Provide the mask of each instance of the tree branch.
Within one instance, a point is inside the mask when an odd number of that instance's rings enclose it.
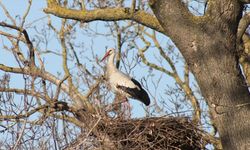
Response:
[[[60,101],[55,103],[50,104],[46,104],[39,106],[38,107],[31,110],[25,113],[22,113],[14,115],[0,115],[0,120],[11,120],[22,119],[27,118],[34,114],[38,112],[47,113],[46,115],[52,116],[52,113],[53,115],[53,117],[54,117],[68,121],[74,123],[80,127],[81,125],[82,127],[82,123],[79,122],[79,121],[72,117],[67,116],[65,117],[60,116],[60,115],[53,114],[53,111],[54,112],[64,111],[68,111],[72,113],[78,112],[73,107],[67,106],[69,105],[65,102]]]
[[[62,49],[62,54],[63,64],[62,62],[64,72],[66,77],[67,76],[68,76],[67,78],[69,90],[71,91],[76,89],[76,88],[73,83],[72,77],[69,70],[68,65],[68,53],[66,44],[65,39],[66,41],[65,36],[66,32],[67,34],[66,19],[62,19],[61,28],[59,33],[58,34],[59,40],[60,38],[60,42]]]
[[[155,30],[163,33],[164,31],[163,29],[156,18],[152,15],[144,11],[140,10],[133,10],[133,8],[115,8],[97,9],[89,11],[87,10],[77,10],[69,9],[62,7],[57,4],[55,0],[48,0],[48,7],[44,9],[44,13],[52,14],[61,18],[80,20],[84,22],[89,22],[98,20],[107,21],[129,20],[132,20],[146,26]]]
[[[241,19],[239,23],[237,34],[237,42],[239,45],[240,41],[241,43],[242,37],[250,23],[250,13],[246,13]]]
[[[12,38],[16,40],[19,40],[25,43],[25,39],[22,37],[20,37],[20,38],[14,35],[1,31],[0,30],[0,35],[6,36],[7,37]]]
[[[173,32],[169,32],[174,28],[176,30],[180,31],[178,32],[175,31],[177,35],[183,31],[183,29],[186,30],[191,27],[193,28],[197,27],[196,26],[195,22],[201,20],[202,17],[198,17],[191,14],[187,7],[185,5],[181,0],[167,0],[169,1],[163,0],[150,0],[150,5],[156,16],[159,20],[161,24],[164,24],[164,26],[169,26],[168,28],[164,28],[167,33],[171,33]]]
[[[4,22],[0,22],[0,26],[5,27],[7,27],[18,31],[22,33],[23,33],[26,43],[29,49],[30,64],[31,66],[35,66],[35,57],[34,50],[32,42],[31,42],[28,34],[26,30],[20,27],[13,25],[8,24]]]
[[[202,24],[206,23],[205,17],[199,16],[195,16],[192,14],[181,0],[150,0],[150,6],[154,13],[156,17],[159,21],[165,32],[164,33],[169,36],[180,50],[181,51],[183,55],[185,55],[185,51],[187,51],[186,43],[191,43],[196,40],[196,39],[199,34],[197,33],[203,32],[202,29]],[[183,42],[186,44],[181,44]]]
[[[26,94],[36,97],[38,97],[48,102],[49,100],[50,102],[50,98],[43,96],[41,93],[32,91],[30,90],[24,89],[26,90],[22,89],[13,88],[9,88],[3,87],[5,88],[0,87],[0,92],[13,92],[17,94],[24,94],[22,95]]]
[[[249,87],[250,83],[250,39],[249,35],[245,34],[244,34],[242,38],[243,42],[244,48],[243,52],[240,55],[240,59],[239,59],[241,66],[242,64],[242,69],[246,78],[246,81]]]
[[[61,85],[69,76],[67,74],[61,81],[58,86],[56,92],[55,97],[53,99],[54,101],[58,101],[58,98],[60,93]]]
[[[0,115],[0,120],[4,120],[19,119],[26,118],[32,115],[38,111],[42,109],[45,109],[49,107],[49,105],[47,104],[43,105],[42,105],[24,114],[10,115]]]

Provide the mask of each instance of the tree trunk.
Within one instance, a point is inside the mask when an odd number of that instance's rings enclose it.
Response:
[[[151,5],[152,9],[166,33],[174,42],[180,50],[194,75],[200,87],[201,91],[207,102],[212,115],[212,118],[218,130],[224,150],[243,150],[250,149],[250,97],[248,89],[238,63],[236,41],[237,29],[243,7],[237,0],[222,0],[218,1],[212,0],[209,1],[209,7],[205,16],[201,17],[195,17],[190,14],[183,4],[178,0],[152,0]]]

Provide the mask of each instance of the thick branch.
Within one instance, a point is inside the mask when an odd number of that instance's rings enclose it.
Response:
[[[89,22],[98,20],[107,21],[129,20],[132,20],[155,30],[163,33],[164,31],[163,29],[156,18],[152,15],[144,11],[140,10],[134,11],[130,8],[115,8],[97,9],[89,11],[87,10],[78,10],[68,9],[60,6],[53,0],[49,0],[48,3],[48,8],[47,8],[43,10],[47,13],[52,14],[61,18],[71,19],[84,21],[85,22]]]
[[[159,21],[165,32],[164,33],[168,35],[173,40],[177,47],[181,50],[183,54],[187,49],[187,45],[185,44],[180,44],[183,42],[187,43],[191,43],[196,40],[198,34],[196,34],[201,32],[201,24],[205,21],[204,19],[206,18],[192,15],[189,11],[187,7],[185,5],[181,0],[151,0],[150,3],[151,8]]]
[[[238,27],[237,36],[237,43],[239,44],[241,41],[242,37],[250,23],[250,13],[246,13],[241,19]]]
[[[250,81],[250,39],[249,35],[244,34],[242,39],[243,39],[244,50],[243,51],[240,56],[240,62],[242,66],[243,71],[246,79],[246,81],[249,87]]]
[[[163,23],[164,26],[170,26],[167,28],[164,28],[167,33],[169,33],[170,30],[174,29],[180,31],[175,34],[178,34],[180,33],[184,30],[182,29],[186,30],[191,27],[195,28],[195,21],[199,21],[202,17],[197,17],[191,14],[185,4],[180,0],[167,0],[169,1],[163,0],[151,0],[150,3],[150,5],[156,16],[162,25]]]

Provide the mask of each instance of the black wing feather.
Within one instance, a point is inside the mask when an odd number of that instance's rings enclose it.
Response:
[[[139,82],[132,78],[131,81],[136,85],[140,88],[139,89],[137,88],[131,88],[123,86],[118,85],[116,86],[119,90],[120,89],[129,94],[133,97],[131,98],[137,99],[144,103],[147,107],[150,103],[150,100],[148,95],[147,93],[142,87]]]

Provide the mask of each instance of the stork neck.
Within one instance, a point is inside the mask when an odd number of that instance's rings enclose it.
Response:
[[[108,60],[107,71],[109,75],[111,72],[114,72],[118,70],[114,64],[115,54],[114,53],[110,55]]]

